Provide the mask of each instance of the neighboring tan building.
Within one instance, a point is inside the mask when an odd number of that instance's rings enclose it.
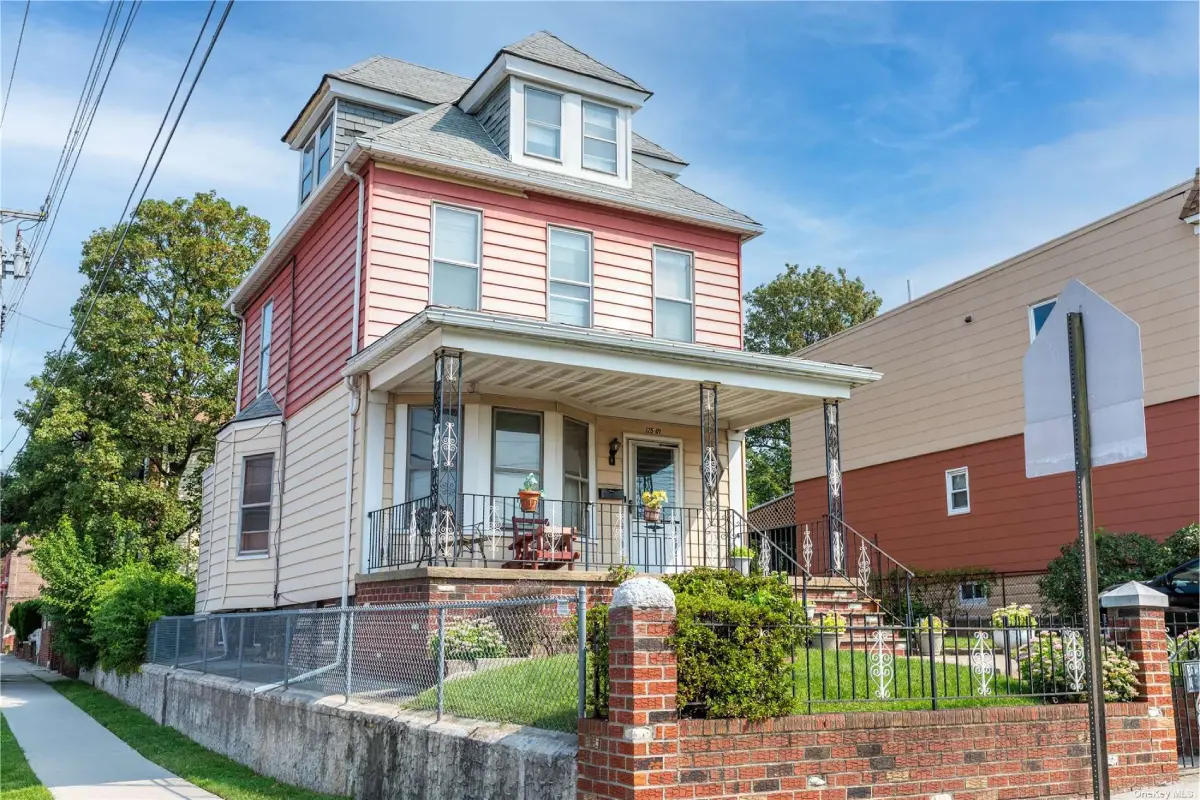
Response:
[[[228,303],[243,322],[238,415],[218,433],[214,462],[205,473],[196,601],[199,612],[338,602],[352,595],[359,603],[463,596],[471,580],[523,578],[523,567],[569,567],[578,580],[602,581],[607,567],[622,563],[654,572],[730,563],[730,549],[754,534],[745,523],[744,430],[818,406],[880,377],[871,370],[743,351],[742,244],[763,231],[755,221],[679,183],[687,162],[634,132],[636,113],[652,94],[637,82],[542,31],[496,53],[478,77],[460,77],[381,56],[325,76],[283,139],[299,158],[298,208]],[[531,475],[541,493],[527,512],[518,506],[518,491]],[[640,498],[649,489],[666,493],[663,509],[645,509]],[[434,568],[457,568],[439,580]]]
[[[1073,473],[1028,480],[1024,469],[1022,357],[1067,280],[1076,277],[1140,324],[1142,339],[1148,458],[1095,470],[1095,523],[1110,531],[1135,531],[1161,539],[1200,517],[1197,384],[1200,377],[1200,262],[1197,251],[1199,179],[1179,184],[1144,201],[890,311],[806,349],[796,355],[828,362],[869,365],[886,377],[859,391],[840,410],[844,521],[907,567],[929,569],[980,566],[1002,571],[1041,570],[1076,534],[1076,503]],[[794,519],[802,527],[827,513],[822,415],[809,412],[792,419]],[[750,515],[753,519],[777,514],[789,501],[783,500]]]

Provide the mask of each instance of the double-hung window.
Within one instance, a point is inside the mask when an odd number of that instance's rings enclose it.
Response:
[[[432,495],[431,485],[433,409],[429,407],[410,407],[408,417],[408,443],[406,500],[411,501]]]
[[[549,228],[549,284],[548,321],[586,327],[591,325],[592,266],[592,242],[590,234],[565,229]]]
[[[302,164],[300,190],[300,198],[301,202],[307,199],[314,187],[315,183],[314,177],[315,155],[315,140],[310,140],[303,150],[302,157]]]
[[[590,496],[589,481],[590,476],[589,461],[589,429],[586,423],[563,417],[563,441],[562,452],[563,474],[563,500],[562,519],[563,525],[574,528],[578,531],[587,531],[587,502]]]
[[[540,488],[543,484],[542,461],[543,448],[542,441],[542,417],[541,413],[502,409],[495,409],[493,413],[492,474],[492,495],[499,497],[516,497],[528,475],[533,474]]]
[[[316,138],[317,172],[317,177],[316,181],[318,185],[330,171],[332,155],[332,141],[333,119],[331,115],[322,125]]]
[[[969,513],[970,508],[968,467],[946,470],[945,476],[948,514],[955,515]]]
[[[258,554],[265,554],[268,550],[271,510],[271,497],[274,454],[266,454],[246,457],[243,463],[243,480],[240,515],[239,555]]]
[[[686,342],[693,342],[693,259],[690,253],[659,247],[654,247],[654,335],[658,338]]]
[[[481,216],[480,212],[436,204],[433,208],[433,253],[431,302],[435,304],[477,310],[479,306],[480,280],[480,236]]]
[[[260,333],[258,391],[260,394],[268,388],[270,367],[270,352],[272,333],[273,309],[273,301],[268,301],[263,307]]]
[[[300,190],[300,201],[304,202],[330,171],[332,162],[332,151],[334,118],[332,113],[325,118],[314,134],[309,139],[302,151]]]
[[[618,114],[617,109],[587,101],[583,101],[583,150],[582,163],[584,168],[617,175],[617,122]]]
[[[557,160],[561,160],[562,118],[562,98],[559,94],[526,86],[525,91],[525,137],[524,152],[529,155]]]

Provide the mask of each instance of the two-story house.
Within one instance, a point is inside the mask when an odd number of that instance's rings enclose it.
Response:
[[[635,116],[652,95],[645,86],[542,31],[497,52],[479,76],[465,78],[380,56],[324,76],[282,140],[299,155],[298,210],[231,297],[227,306],[243,321],[237,416],[219,433],[213,466],[205,473],[197,611],[210,611],[463,594],[466,583],[537,575],[584,580],[622,562],[649,572],[730,563],[732,547],[755,543],[745,525],[744,430],[838,400],[880,376],[868,369],[742,351],[742,245],[763,231],[755,221],[680,183],[686,161],[634,132]],[[758,550],[786,561],[767,541]]]

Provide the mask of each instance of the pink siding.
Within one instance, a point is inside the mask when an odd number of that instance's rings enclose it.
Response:
[[[290,262],[278,272],[264,291],[255,300],[243,315],[246,323],[245,362],[242,378],[242,408],[253,400],[257,392],[259,378],[260,340],[262,329],[263,310],[268,302],[273,302],[271,348],[269,367],[268,388],[279,403],[283,403],[285,394],[291,320],[290,314],[292,270]]]
[[[596,327],[650,335],[652,331],[652,246],[657,244],[694,252],[696,342],[733,348],[741,348],[740,243],[739,235],[533,194],[523,197],[373,167],[370,174],[365,277],[364,344],[370,344],[428,304],[432,202],[461,205],[483,211],[483,260],[481,307],[484,311],[546,318],[546,226],[555,225],[592,232],[594,245],[594,323]]]

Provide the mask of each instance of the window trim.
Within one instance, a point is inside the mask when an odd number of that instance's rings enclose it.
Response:
[[[484,209],[435,201],[431,203],[431,221],[429,247],[429,288],[428,303],[433,306],[434,302],[435,264],[440,263],[474,269],[476,273],[476,294],[474,310],[480,310],[482,302],[482,241]],[[437,208],[445,208],[475,215],[476,221],[476,263],[472,264],[448,259],[439,259],[435,257],[437,221]]]
[[[539,423],[539,463],[537,471],[539,478],[539,486],[544,487],[545,483],[546,447],[546,425],[545,414],[539,410],[533,410],[503,406],[493,406],[491,412],[491,437],[489,473],[489,495],[496,497],[495,476],[497,470],[496,463],[496,438],[498,429],[496,423],[497,413],[504,412],[522,414],[538,417]],[[500,470],[511,475],[519,471],[512,468],[505,467]]]
[[[667,296],[661,298],[671,302],[686,303],[691,307],[690,324],[690,336],[686,343],[695,343],[696,335],[696,283],[695,252],[659,244],[652,244],[652,338],[659,338],[658,313],[657,305],[660,298],[657,286],[657,273],[658,255],[660,251],[667,251],[685,255],[689,258],[691,284],[690,289],[691,296],[689,300]]]
[[[546,320],[550,321],[550,307],[552,295],[552,284],[557,282],[575,286],[585,286],[588,290],[586,328],[594,328],[594,296],[595,274],[594,251],[594,233],[585,229],[549,224],[547,228],[546,259]],[[587,248],[588,272],[589,280],[586,284],[567,279],[557,278],[552,277],[552,245],[551,241],[554,231],[559,231],[586,236],[587,242]],[[577,298],[560,298],[572,302],[578,302]]]
[[[256,396],[260,395],[268,389],[270,376],[270,351],[272,343],[273,325],[273,297],[263,305],[260,320],[260,340],[258,353],[259,357],[258,368],[258,383]]]
[[[527,83],[523,85],[522,134],[522,151],[525,156],[563,164],[563,124],[565,100],[565,94]],[[556,97],[559,104],[559,123],[557,127],[558,137],[558,157],[530,152],[528,146],[529,141],[528,130],[530,125],[528,96],[531,91],[538,92]],[[550,125],[535,120],[533,125],[551,129]]]
[[[272,509],[274,498],[275,452],[249,454],[242,457],[242,463],[241,486],[239,494],[238,538],[236,558],[263,557],[268,557],[270,553],[270,541]],[[256,459],[269,459],[271,478],[268,484],[268,500],[264,503],[246,503],[245,498],[247,466],[250,461]],[[267,548],[260,550],[244,550],[244,511],[248,508],[262,508],[267,507],[268,516],[266,532],[267,536]],[[261,533],[264,531],[251,531],[251,533]]]
[[[407,411],[405,424],[406,428],[405,436],[406,442],[406,451],[404,455],[404,495],[405,503],[421,499],[413,496],[412,487],[412,477],[415,471],[412,464],[414,436],[413,436],[415,412],[427,410],[432,414],[433,405],[410,405]],[[426,470],[422,469],[418,471],[432,473],[432,469]],[[432,496],[432,484],[431,482],[430,494],[424,497]]]
[[[620,108],[585,98],[581,98],[580,134],[580,163],[581,169],[605,175],[619,176],[621,163],[620,128],[621,117]],[[586,132],[586,108],[589,104],[594,106],[612,111],[614,115],[614,138],[611,142],[594,136],[589,136]],[[612,171],[597,169],[586,165],[586,143],[588,139],[613,144],[615,150],[614,161],[614,167]]]
[[[990,592],[988,591],[986,582],[982,581],[967,581],[958,584],[958,606],[987,606],[990,599]],[[964,598],[962,589],[969,585],[983,587],[982,597]]]
[[[1031,304],[1027,305],[1027,315],[1030,344],[1034,341],[1038,333],[1036,326],[1034,310],[1048,304],[1057,303],[1057,295]]]
[[[946,503],[948,516],[955,516],[970,513],[971,508],[970,497],[970,485],[969,470],[967,466],[945,470]],[[955,491],[965,492],[967,501],[965,507],[955,508],[953,504],[953,495]],[[966,479],[966,484],[963,490],[953,490],[952,485],[952,477],[962,474]]]
[[[334,160],[334,153],[336,146],[336,101],[324,117],[315,127],[300,149],[302,157],[298,185],[299,200],[302,204],[315,193],[325,178],[333,172]],[[319,156],[319,140],[320,132],[327,124],[330,129],[330,170],[323,176],[319,176],[318,160]],[[311,171],[305,171],[303,157],[312,148],[312,164]],[[304,191],[304,177],[310,173],[312,177],[312,184],[308,192]]]

